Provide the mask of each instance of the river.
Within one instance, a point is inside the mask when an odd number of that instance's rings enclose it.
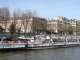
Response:
[[[70,47],[68,48],[60,48],[50,49],[36,50],[24,51],[20,51],[6,52],[0,52],[0,60],[80,60],[80,47]]]

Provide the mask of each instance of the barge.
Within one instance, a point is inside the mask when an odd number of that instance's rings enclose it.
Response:
[[[42,36],[36,36],[35,39],[32,39],[28,40],[32,42],[30,44],[29,42],[26,46],[27,49],[42,49],[49,48],[53,48],[66,47],[71,47],[80,46],[80,36],[53,36],[49,38],[50,37],[45,38],[44,36],[40,37]]]
[[[20,38],[16,41],[10,41],[4,42],[6,41],[0,41],[0,50],[8,50],[6,51],[15,50],[22,50],[35,49],[48,49],[53,48],[66,47],[71,47],[80,46],[80,36],[56,36],[48,37],[50,36],[46,37],[43,35],[37,35],[39,36],[31,37],[25,37],[27,38],[19,37]]]

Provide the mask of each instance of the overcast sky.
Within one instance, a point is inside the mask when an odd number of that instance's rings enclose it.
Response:
[[[9,7],[9,8],[11,12],[16,9],[19,8],[22,10],[26,10],[29,9],[33,11],[36,10],[39,16],[43,18],[52,18],[56,16],[63,16],[69,19],[76,19],[80,20],[80,0],[0,0],[0,7],[5,7],[3,6]]]

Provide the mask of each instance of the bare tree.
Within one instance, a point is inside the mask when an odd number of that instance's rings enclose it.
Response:
[[[17,24],[17,20],[20,19],[21,11],[19,8],[15,10],[14,9],[12,17],[14,21],[15,26]]]
[[[46,33],[46,28],[47,24],[46,26],[47,23],[44,18],[35,17],[33,18],[32,27],[33,33],[42,33],[40,32],[44,33],[44,30]]]
[[[4,22],[3,20],[4,23],[5,29],[4,33],[5,32],[6,35],[7,25],[8,20],[9,22],[10,16],[10,12],[8,7],[4,7],[2,8],[1,9],[1,14],[0,14],[3,18]]]
[[[3,27],[3,19],[2,12],[2,8],[0,8],[0,23]]]
[[[21,15],[21,9],[17,8],[19,9],[14,10],[13,13],[12,17],[13,19],[13,25],[14,23],[16,28],[18,22],[16,21],[20,19]],[[18,30],[19,29],[19,31],[21,31],[21,28],[22,27],[16,29],[19,34],[20,32],[19,33]]]
[[[39,17],[37,11],[35,9],[33,12],[33,17]]]
[[[27,30],[27,26],[29,21],[33,16],[33,13],[29,10],[24,12],[23,12],[21,17],[22,19],[22,24],[24,27],[24,36]]]
[[[35,9],[32,13],[32,20],[33,18],[31,29],[33,33],[37,33],[39,28],[41,27],[39,27],[40,23],[38,14],[36,10]]]

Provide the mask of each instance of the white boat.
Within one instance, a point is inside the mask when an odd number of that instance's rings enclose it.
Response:
[[[79,37],[75,38],[74,38],[70,36],[54,36],[51,38],[46,38],[45,36],[41,36],[37,35],[39,36],[34,37],[36,38],[32,37],[25,37],[27,38],[23,37],[19,37],[19,39],[24,40],[28,41],[26,42],[28,43],[20,43],[20,42],[13,44],[0,44],[0,49],[10,49],[19,48],[32,49],[41,49],[50,48],[63,47],[76,46],[80,45],[80,38]],[[70,41],[71,40],[73,41]]]
[[[4,40],[2,37],[2,40],[0,42],[0,50],[5,50],[9,49],[7,50],[14,49],[20,49],[21,47],[21,49],[26,47],[26,43],[22,43],[20,40],[16,41],[10,41]]]
[[[27,44],[27,48],[30,49],[38,49],[51,48],[61,47],[65,47],[78,46],[80,45],[80,38],[79,37],[75,38],[71,36],[53,36],[53,37],[49,39],[43,38],[42,38],[38,40],[34,40],[34,44]],[[76,36],[75,35],[75,37],[76,37]],[[35,43],[36,42],[38,43]],[[44,43],[43,44],[43,42],[44,42]]]

